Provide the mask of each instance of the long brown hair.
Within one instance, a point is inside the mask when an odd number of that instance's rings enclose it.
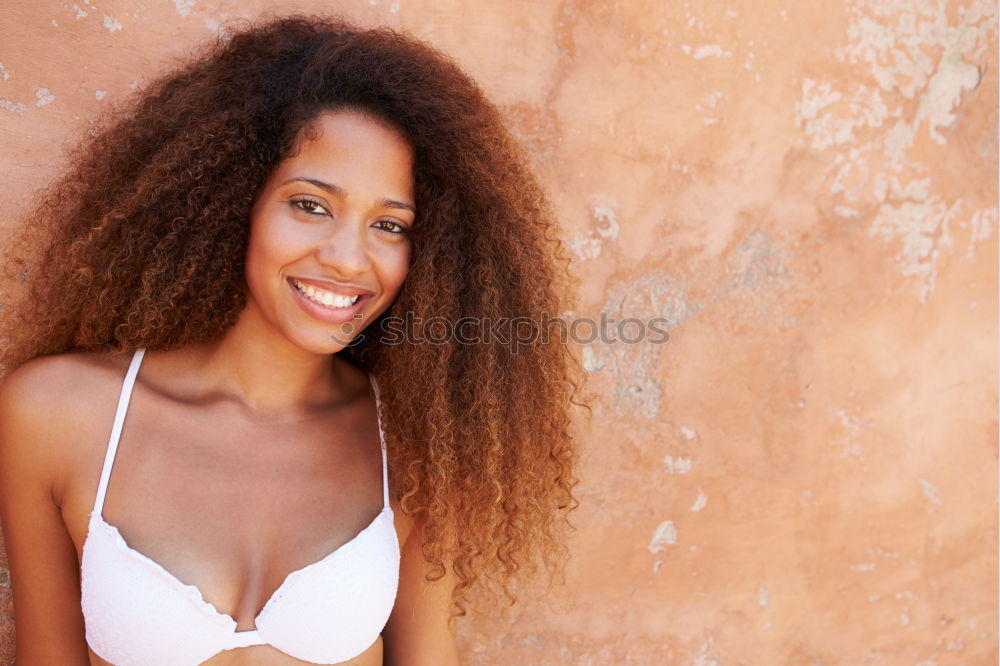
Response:
[[[343,354],[375,375],[381,389],[393,491],[406,514],[423,514],[425,558],[434,565],[432,580],[452,567],[458,578],[452,611],[464,616],[468,590],[477,581],[515,601],[514,574],[520,570],[559,572],[566,553],[562,537],[574,499],[576,453],[570,432],[570,413],[584,376],[571,350],[558,340],[488,337],[471,344],[450,340],[433,344],[410,339],[390,345],[376,332],[388,317],[456,322],[461,319],[538,321],[565,312],[572,279],[548,201],[497,110],[454,62],[427,44],[389,29],[361,29],[340,19],[295,15],[252,24],[213,44],[104,115],[69,157],[69,168],[36,198],[9,247],[5,280],[22,294],[2,311],[0,377],[32,357],[70,351],[164,350],[220,339],[244,306],[244,268],[252,200],[273,168],[293,151],[298,136],[321,111],[358,108],[399,127],[414,148],[417,214],[409,274],[395,303]]]

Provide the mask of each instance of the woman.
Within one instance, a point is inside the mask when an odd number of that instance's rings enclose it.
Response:
[[[456,65],[427,45],[389,30],[361,30],[338,20],[296,16],[251,26],[155,82],[123,111],[108,117],[73,156],[71,169],[36,202],[6,263],[8,284],[27,283],[21,299],[3,311],[3,382],[0,386],[0,509],[12,579],[19,664],[457,664],[453,624],[474,584],[515,601],[514,575],[540,564],[555,573],[564,554],[560,538],[572,500],[575,453],[567,426],[580,371],[566,347],[529,324],[563,310],[566,282],[554,259],[565,260],[545,198],[494,108]],[[516,340],[496,323],[519,317]],[[462,320],[462,335],[439,330]]]

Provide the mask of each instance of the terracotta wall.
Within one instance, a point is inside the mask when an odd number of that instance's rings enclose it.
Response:
[[[263,7],[338,10],[363,22],[396,25],[429,40],[457,57],[505,110],[549,186],[583,282],[579,315],[670,319],[667,344],[591,344],[583,352],[598,401],[591,429],[583,431],[584,461],[567,589],[559,595],[535,595],[505,621],[477,615],[460,624],[461,650],[468,664],[896,665],[935,666],[997,664],[997,5],[987,0],[868,0],[685,2],[674,0],[236,2],[232,0],[7,0],[0,15],[0,209],[12,212],[59,166],[60,145],[83,131],[100,110],[239,16],[256,16]],[[9,584],[0,576],[2,662],[12,654]]]

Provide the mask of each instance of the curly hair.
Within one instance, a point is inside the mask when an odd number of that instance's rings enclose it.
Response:
[[[220,339],[245,305],[245,269],[251,204],[271,170],[296,150],[297,141],[320,112],[358,109],[399,129],[413,147],[416,214],[409,274],[395,302],[371,327],[396,317],[529,321],[566,310],[573,280],[551,207],[524,155],[506,128],[500,112],[455,62],[424,42],[387,28],[362,29],[338,18],[295,15],[259,21],[211,44],[106,113],[69,154],[69,167],[38,196],[9,245],[5,279],[22,294],[2,312],[0,377],[35,356],[71,351],[126,352],[142,347],[164,350]],[[439,579],[449,566],[456,575],[451,614],[464,615],[473,584],[516,603],[517,578],[544,565],[551,581],[562,576],[577,460],[569,418],[585,376],[569,347],[537,335],[513,345],[499,337],[468,344],[385,343],[378,336],[363,336],[340,354],[376,376],[385,406],[383,416],[394,494],[406,514],[423,514],[423,555],[432,566],[429,580]]]

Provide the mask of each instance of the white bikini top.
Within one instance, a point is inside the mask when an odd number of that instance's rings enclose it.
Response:
[[[195,666],[224,650],[267,644],[292,657],[315,664],[333,664],[353,658],[374,644],[386,623],[395,602],[398,582],[400,552],[388,495],[385,437],[379,422],[383,468],[383,508],[373,521],[352,539],[320,560],[290,573],[256,616],[254,630],[236,632],[237,621],[205,601],[197,586],[184,584],[159,564],[128,546],[116,527],[105,522],[102,515],[104,500],[131,392],[145,349],[136,350],[124,381],[82,555],[81,591],[87,643],[98,656],[117,666]],[[373,376],[369,374],[378,406],[378,389]]]

